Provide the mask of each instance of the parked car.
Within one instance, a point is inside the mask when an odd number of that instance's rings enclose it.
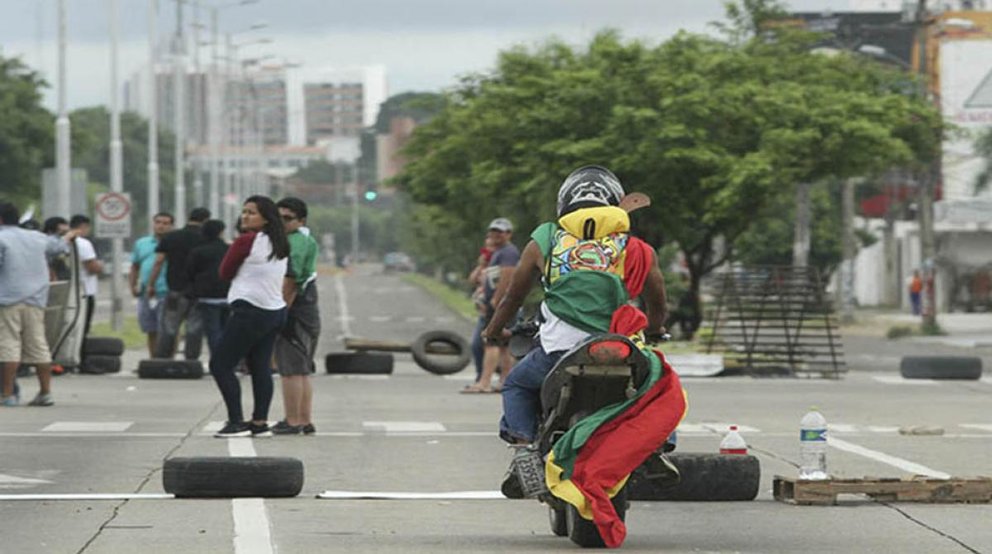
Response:
[[[392,272],[396,271],[403,272],[415,271],[415,264],[410,256],[401,252],[390,252],[385,255],[383,260],[385,272]]]

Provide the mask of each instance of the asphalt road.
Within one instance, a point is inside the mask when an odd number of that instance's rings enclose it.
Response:
[[[549,552],[576,548],[567,540],[550,535],[545,508],[533,501],[433,499],[337,500],[316,498],[325,491],[425,492],[496,491],[510,455],[493,433],[501,409],[498,395],[461,395],[456,392],[471,379],[471,369],[449,378],[435,377],[418,368],[407,355],[397,355],[395,375],[379,378],[315,376],[317,436],[220,440],[209,434],[225,416],[213,381],[144,381],[131,374],[139,354],[129,353],[124,372],[111,376],[70,375],[56,379],[54,408],[0,408],[0,553],[317,552]],[[691,406],[680,436],[680,451],[716,452],[724,426],[736,422],[762,465],[761,493],[756,501],[739,503],[634,503],[628,515],[629,536],[623,550],[638,552],[992,552],[992,505],[884,504],[853,498],[836,507],[796,507],[771,499],[771,476],[796,474],[798,421],[811,404],[820,407],[833,427],[828,469],[838,477],[900,476],[916,472],[962,476],[992,475],[992,381],[912,384],[901,380],[886,360],[895,355],[871,340],[857,339],[861,352],[848,352],[851,373],[842,381],[730,378],[684,379]],[[340,351],[343,334],[409,341],[425,330],[449,329],[468,334],[472,325],[445,309],[425,292],[365,266],[348,276],[321,276],[320,289],[324,326],[320,352]],[[307,474],[303,492],[298,498],[254,501],[162,499],[161,460],[175,456],[225,456],[238,449],[244,455],[245,445],[259,455],[293,456],[303,460]],[[937,425],[946,430],[944,436],[903,436],[896,429],[908,425]],[[64,494],[136,494],[134,499],[66,500]],[[282,418],[278,388],[270,420]],[[23,380],[24,395],[34,394],[35,383]]]

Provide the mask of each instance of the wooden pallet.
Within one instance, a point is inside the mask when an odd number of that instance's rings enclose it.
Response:
[[[936,479],[919,476],[907,479],[891,478],[875,478],[869,477],[852,479],[806,480],[775,476],[773,482],[773,495],[776,500],[799,505],[837,505],[838,495],[847,494],[865,495],[876,501],[889,502],[945,503],[992,503],[992,477]]]

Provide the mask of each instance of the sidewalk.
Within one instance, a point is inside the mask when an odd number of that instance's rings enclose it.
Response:
[[[895,341],[922,344],[938,344],[960,348],[992,347],[992,313],[944,313],[937,316],[938,323],[947,335],[935,336],[926,336],[914,335],[895,339]],[[855,313],[855,324],[841,326],[842,336],[885,337],[889,329],[896,326],[918,328],[922,318],[903,312],[865,309]]]

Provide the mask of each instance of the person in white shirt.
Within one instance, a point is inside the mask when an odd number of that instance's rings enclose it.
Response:
[[[70,229],[75,230],[77,235],[75,242],[80,263],[82,267],[81,281],[86,305],[86,312],[84,330],[84,337],[89,334],[92,319],[95,308],[95,299],[98,292],[98,278],[103,270],[103,263],[98,259],[92,243],[87,238],[91,230],[91,219],[84,215],[78,214],[72,216],[69,223]]]

